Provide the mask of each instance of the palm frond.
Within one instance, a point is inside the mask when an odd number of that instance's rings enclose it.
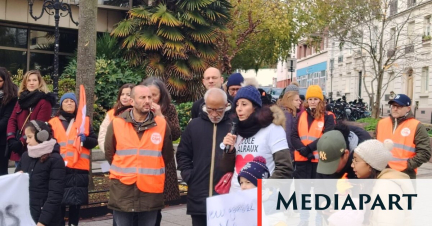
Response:
[[[205,44],[213,43],[216,41],[217,37],[214,27],[201,26],[197,26],[197,29],[195,30],[190,31],[189,33],[193,40],[202,43],[207,43]]]
[[[208,25],[208,24],[205,19],[205,18],[201,16],[199,12],[195,11],[191,11],[193,12],[186,12],[184,13],[184,17],[188,20],[189,20],[201,25]]]
[[[209,59],[215,59],[217,55],[216,50],[215,52],[215,47],[211,45],[199,44],[196,45],[196,49],[198,56],[203,57]]]
[[[188,65],[191,67],[194,72],[203,73],[204,71],[207,67],[207,65],[204,59],[199,57],[193,56],[189,56],[188,60],[187,61]]]
[[[135,17],[143,19],[150,20],[152,14],[147,9],[142,6],[137,7],[133,8],[129,11],[130,18],[131,17]]]
[[[172,14],[168,11],[166,5],[162,4],[161,4],[157,7],[157,11],[151,16],[151,19],[152,23],[156,23],[159,22],[159,26],[163,25],[172,26],[170,27],[180,26],[181,24],[181,22]]]
[[[111,33],[114,37],[125,37],[128,35],[130,35],[135,28],[134,24],[134,20],[126,19],[116,24],[116,26]]]
[[[147,62],[146,73],[150,76],[160,76],[164,74],[166,69],[166,64],[165,66],[161,60],[161,59],[160,55],[155,54],[151,55],[147,58]]]
[[[181,41],[185,38],[184,37],[181,32],[177,28],[173,27],[169,27],[163,26],[165,27],[160,27],[158,31],[157,30],[157,34],[167,39],[174,41]]]
[[[210,4],[213,3],[214,0],[189,0],[187,1],[183,1],[180,5],[181,8],[184,8],[191,11],[195,10],[199,10],[201,8],[205,7]]]
[[[130,49],[134,47],[136,47],[137,43],[140,38],[140,34],[139,33],[135,33],[133,34],[132,34],[128,36],[123,39],[122,47],[125,48]]]
[[[137,46],[140,47],[144,47],[145,50],[156,50],[162,47],[163,45],[163,39],[156,34],[152,29],[145,29],[147,30],[142,30],[139,34],[139,38],[137,42]]]
[[[186,61],[182,60],[176,60],[173,65],[169,68],[169,70],[171,73],[172,74],[185,79],[191,79],[192,77],[192,73],[189,67],[188,66]]]

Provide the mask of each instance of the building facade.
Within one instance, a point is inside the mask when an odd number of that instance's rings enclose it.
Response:
[[[33,69],[39,69],[43,75],[51,74],[54,55],[54,17],[45,12],[43,16],[36,21],[30,16],[28,2],[27,0],[0,0],[0,66],[7,68],[12,74],[16,74],[20,70],[26,71]],[[98,0],[97,29],[98,33],[110,32],[116,24],[126,16],[126,13],[135,2],[131,0]],[[77,47],[78,39],[78,27],[67,16],[60,18],[59,64],[60,74],[61,74],[68,61],[68,57],[72,56]],[[62,2],[71,4],[72,17],[78,22],[79,0],[65,0]],[[35,0],[33,7],[33,15],[39,16],[42,11],[43,1]]]
[[[389,22],[385,29],[384,38],[386,59],[392,56],[396,56],[397,60],[386,68],[384,75],[380,108],[382,116],[390,114],[390,109],[387,103],[391,97],[391,92],[408,94],[412,100],[412,109],[418,119],[426,123],[432,123],[432,99],[431,74],[432,66],[431,43],[431,30],[432,0],[421,1],[405,0],[394,0],[390,2],[389,13]],[[334,93],[334,99],[346,96],[347,101],[352,101],[360,97],[369,105],[375,101],[375,96],[371,99],[369,93],[374,95],[373,88],[376,90],[376,85],[372,87],[371,82],[374,77],[373,63],[370,59],[372,55],[353,45],[346,44],[340,49],[337,39],[330,41],[329,56],[328,63],[334,62],[333,79],[333,85],[327,80],[326,86],[333,89]],[[374,40],[374,35],[370,35],[371,39]],[[326,73],[332,73],[329,68]],[[401,25],[405,23],[403,27]]]

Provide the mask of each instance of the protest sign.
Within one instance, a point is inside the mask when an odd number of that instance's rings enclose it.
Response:
[[[257,189],[251,189],[244,191],[216,196],[208,198],[206,203],[207,207],[207,226],[219,226],[221,225],[226,226],[238,226],[242,225],[255,226],[257,225]]]
[[[29,202],[29,175],[26,173],[16,173],[11,175],[0,176],[0,225],[28,226],[32,226],[36,225],[32,218],[30,213]]]

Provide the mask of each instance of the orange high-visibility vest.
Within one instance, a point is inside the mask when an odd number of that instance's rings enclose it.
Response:
[[[114,115],[115,111],[114,109],[110,109],[107,113],[108,116],[110,121],[112,121],[114,119]]]
[[[76,169],[85,170],[89,171],[90,167],[90,150],[85,148],[86,147],[81,147],[81,153],[80,155],[73,144],[78,135],[77,132],[77,126],[75,121],[70,130],[68,135],[66,135],[66,131],[61,121],[58,117],[54,117],[48,122],[52,126],[54,138],[56,139],[60,146],[60,153],[64,160],[66,165],[66,167]],[[89,130],[90,126],[88,117],[86,117],[85,126],[85,133],[84,131],[85,136],[89,136]],[[78,161],[74,165],[74,155],[79,155]]]
[[[124,184],[129,185],[136,184],[139,190],[150,193],[163,193],[164,189],[165,173],[165,165],[162,155],[162,151],[166,127],[166,120],[156,115],[155,120],[157,126],[146,130],[140,140],[138,135],[132,124],[127,122],[121,118],[116,118],[112,121],[113,125],[114,134],[116,141],[116,152],[114,156],[110,170],[110,179],[117,179]]]
[[[300,116],[298,124],[298,133],[300,138],[302,142],[305,146],[320,138],[322,136],[324,127],[324,116],[320,117],[322,118],[318,120],[315,119],[309,129],[307,117],[308,116],[306,111],[304,111]],[[301,155],[299,151],[295,150],[294,155],[295,162],[296,161],[308,161],[308,158]],[[317,150],[313,150],[313,154],[315,157],[315,159],[310,160],[317,163],[319,158]]]
[[[416,148],[414,143],[415,135],[417,127],[420,122],[415,119],[408,119],[403,122],[393,132],[393,127],[392,120],[389,116],[379,121],[377,128],[378,132],[377,136],[377,140],[383,142],[388,139],[393,140],[394,146],[392,150],[393,158],[389,163],[389,166],[393,169],[400,171],[402,171],[406,169],[408,165],[408,159],[413,158],[416,154],[415,150]],[[418,169],[415,169],[416,174]]]

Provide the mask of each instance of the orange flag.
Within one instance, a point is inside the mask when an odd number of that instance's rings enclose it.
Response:
[[[86,108],[86,98],[85,89],[83,85],[81,83],[80,87],[80,91],[79,104],[77,111],[76,121],[75,122],[77,126],[77,137],[74,142],[74,146],[76,149],[78,153],[75,153],[74,158],[74,160],[73,165],[77,162],[80,157],[82,144],[81,141],[79,134],[83,134],[85,130],[85,126]]]

